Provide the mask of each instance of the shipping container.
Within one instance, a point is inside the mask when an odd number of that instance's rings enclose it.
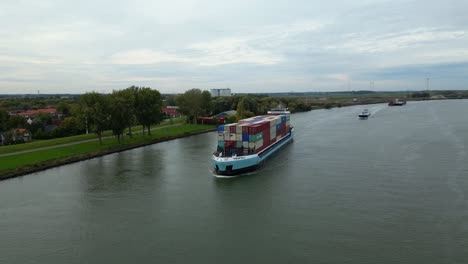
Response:
[[[224,133],[222,132],[218,132],[218,141],[224,141]]]
[[[218,145],[220,148],[224,148],[224,141],[218,141]]]
[[[242,141],[249,141],[249,137],[248,133],[242,133]]]
[[[258,149],[263,146],[263,139],[261,139],[255,142],[255,148]]]
[[[263,132],[260,132],[260,133],[253,135],[249,135],[249,141],[251,142],[255,142],[261,139],[263,139]]]
[[[236,145],[236,141],[225,141],[225,146],[228,147],[235,147]]]
[[[249,148],[249,142],[247,141],[243,141],[242,144],[243,147],[245,148]]]
[[[229,127],[230,129],[230,133],[236,133],[236,125],[237,123],[233,124],[232,123]]]
[[[229,133],[229,140],[232,141],[237,141],[237,138],[236,133]]]
[[[274,139],[276,136],[276,131],[277,133],[276,129],[271,129],[270,132],[270,139]]]
[[[261,131],[261,127],[260,124],[254,124],[256,125],[249,126],[249,129],[248,134],[250,135],[254,135],[260,132]]]
[[[246,124],[238,124],[236,127],[236,133],[238,134],[242,134],[242,127]]]
[[[255,145],[255,142],[249,142],[249,149],[254,149]]]
[[[242,138],[242,134],[236,134],[236,141],[242,141],[243,139]]]
[[[219,127],[218,125],[218,132],[223,132],[224,130],[224,125],[220,125]]]
[[[236,146],[237,148],[241,148],[242,146],[242,141],[236,141]]]
[[[229,141],[230,139],[230,133],[228,132],[224,132],[224,139],[225,141]]]

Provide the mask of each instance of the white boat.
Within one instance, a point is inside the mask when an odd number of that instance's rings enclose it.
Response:
[[[365,109],[357,116],[362,119],[366,119],[372,114],[367,110],[369,109]]]

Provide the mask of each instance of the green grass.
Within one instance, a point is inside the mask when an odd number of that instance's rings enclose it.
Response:
[[[0,175],[5,174],[18,168],[28,166],[32,166],[37,163],[51,161],[64,158],[75,157],[82,154],[91,154],[99,152],[124,148],[132,145],[149,143],[155,140],[163,138],[167,136],[181,136],[188,133],[198,132],[211,130],[215,126],[205,125],[183,125],[159,129],[152,132],[152,136],[146,135],[135,135],[131,138],[127,137],[119,144],[115,138],[104,139],[101,146],[98,141],[88,142],[74,145],[45,150],[41,150],[12,156],[0,157]]]
[[[73,136],[53,139],[47,140],[39,140],[27,143],[15,145],[4,146],[0,147],[0,154],[4,154],[33,149],[69,143],[79,141],[93,139],[97,138],[97,136],[94,132],[90,134],[79,135]],[[171,125],[171,121],[165,121],[160,124],[152,126],[153,129],[159,127],[164,126]],[[185,122],[185,118],[178,118],[173,120],[172,124],[181,124]],[[142,129],[142,126],[133,126],[131,131],[138,131]],[[105,131],[102,136],[112,136],[112,131]],[[129,130],[127,128],[126,132]]]

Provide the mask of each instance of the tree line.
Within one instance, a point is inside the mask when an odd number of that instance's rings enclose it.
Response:
[[[237,115],[227,117],[228,122],[234,122],[240,119],[256,115],[261,115],[279,104],[288,107],[291,112],[307,111],[311,109],[311,105],[305,97],[271,97],[264,95],[235,95],[227,97],[212,97],[210,92],[197,89],[191,89],[182,94],[162,96],[159,91],[146,87],[132,86],[123,90],[114,91],[109,94],[102,94],[94,92],[88,92],[77,97],[60,99],[56,98],[38,98],[34,99],[22,98],[0,100],[0,132],[18,128],[25,128],[31,131],[34,139],[45,139],[70,136],[91,132],[96,133],[101,143],[104,130],[111,130],[120,142],[127,127],[131,136],[132,126],[141,125],[144,133],[151,134],[150,126],[161,122],[164,118],[161,108],[168,105],[178,106],[179,113],[186,116],[187,123],[195,123],[198,116],[212,116],[228,110],[237,110]],[[44,114],[34,115],[32,123],[27,123],[25,118],[21,116],[9,115],[4,109],[16,110],[45,108],[52,105],[58,110],[59,116]]]
[[[114,91],[110,94],[101,94],[94,92],[83,94],[79,99],[77,115],[79,119],[87,131],[92,131],[97,134],[100,142],[102,143],[102,133],[106,130],[110,129],[117,138],[119,142],[122,140],[125,129],[128,128],[130,136],[132,134],[131,127],[137,124],[141,125],[144,135],[146,130],[149,135],[151,135],[151,125],[160,123],[163,118],[162,109],[162,97],[159,91],[146,87],[139,87],[133,86],[123,90]]]
[[[89,92],[82,95],[71,104],[67,104],[59,101],[55,108],[59,111],[61,118],[47,114],[38,114],[33,117],[33,121],[28,123],[26,119],[22,116],[16,115],[11,115],[5,110],[0,109],[0,132],[5,132],[20,128],[25,128],[32,132],[34,139],[44,139],[74,135],[92,132],[97,133],[100,143],[102,143],[102,136],[104,131],[111,130],[117,138],[119,142],[122,140],[125,129],[128,128],[131,136],[131,127],[135,125],[142,125],[143,134],[151,134],[150,125],[161,123],[163,116],[161,109],[163,104],[162,96],[159,91],[146,87],[141,87],[133,86],[123,90],[114,91],[110,94],[102,94],[95,92]],[[47,126],[52,126],[57,127],[52,131],[46,131]]]

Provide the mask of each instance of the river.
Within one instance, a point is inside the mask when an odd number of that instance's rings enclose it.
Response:
[[[295,141],[269,160],[261,170],[246,176],[229,179],[216,179],[211,172],[210,156],[216,145],[216,133],[209,133],[157,144],[60,167],[0,182],[0,263],[229,263],[468,263],[468,100],[410,102],[401,108],[382,105],[357,106],[295,114],[290,118],[296,129]],[[373,116],[367,120],[357,120],[357,113],[368,107]]]

